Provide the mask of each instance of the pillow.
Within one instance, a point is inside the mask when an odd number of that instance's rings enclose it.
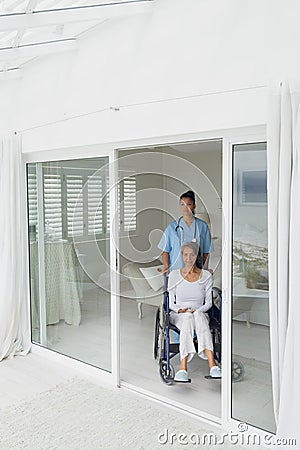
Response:
[[[150,286],[154,291],[157,291],[164,286],[164,279],[163,275],[157,270],[165,267],[162,265],[158,265],[156,266],[139,268],[140,271]]]

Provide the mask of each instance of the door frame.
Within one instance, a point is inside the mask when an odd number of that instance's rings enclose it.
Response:
[[[116,182],[116,170],[114,170],[119,151],[176,144],[181,144],[209,140],[222,140],[222,192],[223,212],[222,237],[223,244],[222,261],[223,304],[222,317],[222,347],[223,359],[222,366],[223,376],[221,386],[221,417],[215,417],[203,412],[186,407],[182,410],[182,405],[160,396],[120,381],[120,280],[117,275],[119,234],[116,224],[112,223],[112,214],[110,214],[111,235],[110,258],[113,276],[111,280],[114,293],[111,294],[111,350],[112,372],[108,373],[101,369],[90,368],[87,364],[78,362],[70,361],[70,366],[79,365],[84,372],[97,374],[98,379],[103,379],[116,386],[121,386],[165,404],[189,415],[197,416],[206,422],[230,431],[238,430],[239,421],[231,418],[231,255],[232,233],[232,153],[233,145],[254,142],[267,141],[266,130],[266,124],[261,125],[238,128],[168,136],[162,136],[118,142],[101,143],[93,145],[38,151],[23,154],[24,173],[26,173],[26,164],[30,162],[38,162],[62,160],[89,158],[109,155],[109,161],[112,163],[110,173],[112,183]],[[112,188],[110,192],[110,206],[116,210],[117,204],[116,188]],[[67,365],[71,358],[61,355],[54,356],[52,351],[52,358],[63,359]],[[38,354],[49,354],[49,349],[38,347]],[[260,432],[257,428],[248,426],[248,430],[258,433]]]

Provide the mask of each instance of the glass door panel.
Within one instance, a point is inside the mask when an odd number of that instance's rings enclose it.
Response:
[[[157,268],[161,263],[161,251],[158,247],[163,231],[170,222],[180,217],[179,196],[191,188],[195,190],[197,207],[196,216],[207,220],[213,233],[215,253],[210,261],[215,272],[221,258],[222,212],[219,207],[221,203],[222,169],[222,141],[210,141],[169,147],[165,146],[154,149],[141,149],[120,150],[118,156],[119,192],[120,244],[119,249],[120,259],[120,381],[129,383],[138,390],[147,391],[187,409],[200,410],[205,414],[216,417],[221,415],[221,380],[208,381],[205,377],[209,372],[208,363],[196,355],[189,363],[188,369],[192,382],[183,386],[175,383],[170,388],[162,381],[159,370],[160,353],[163,346],[159,331],[158,312],[163,299],[163,278]],[[171,362],[175,371],[179,368],[180,356],[174,352]],[[178,335],[171,331],[170,338],[174,350],[178,345]],[[221,277],[215,279],[216,286],[221,287]],[[210,205],[210,215],[206,212],[205,205]],[[208,200],[216,205],[215,210]]]
[[[35,163],[30,163],[27,167],[30,262],[31,309],[32,317],[32,339],[43,346],[106,370],[111,371],[111,322],[110,285],[110,233],[108,219],[108,189],[109,185],[108,164],[108,157],[89,159]]]
[[[269,304],[268,281],[268,245],[267,222],[267,176],[266,143],[237,144],[233,148],[233,205],[232,268],[232,362],[233,366],[232,377],[232,417],[239,420],[269,431],[275,431],[275,426],[273,412],[270,355]]]

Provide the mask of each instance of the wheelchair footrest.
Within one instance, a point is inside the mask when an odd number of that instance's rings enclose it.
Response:
[[[208,375],[204,376],[204,378],[209,379],[213,379],[217,380],[223,378],[221,377],[212,377],[211,375]]]
[[[172,382],[174,381],[172,377],[170,376],[166,376],[164,377],[165,381],[169,381]]]
[[[176,383],[183,383],[181,384],[191,383],[191,379],[189,377],[188,381],[181,381],[173,380],[175,384]]]

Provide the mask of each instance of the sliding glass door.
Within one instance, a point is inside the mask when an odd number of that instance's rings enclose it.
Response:
[[[232,190],[232,340],[232,417],[238,420],[269,431],[275,431],[273,411],[270,348],[269,298],[268,283],[267,182],[267,157],[266,142],[233,145],[232,150],[233,181]]]
[[[151,265],[157,265],[159,254],[156,243],[159,239],[158,228],[163,229],[172,218],[165,214],[166,206],[163,194],[170,192],[169,208],[175,219],[178,213],[178,196],[193,183],[201,194],[205,185],[199,175],[203,173],[216,184],[213,193],[219,199],[222,184],[221,167],[224,166],[223,199],[214,213],[224,228],[212,228],[215,250],[214,283],[223,290],[222,364],[224,376],[222,382],[222,415],[226,421],[233,419],[270,431],[275,429],[272,399],[269,320],[267,208],[266,172],[266,142],[233,143],[225,139],[223,157],[221,142],[199,144],[199,152],[195,152],[195,146],[168,150],[158,149],[154,152],[129,151],[110,166],[110,157],[31,163],[27,165],[29,236],[32,342],[113,373],[118,384],[121,364],[121,381],[166,398],[172,403],[181,403],[194,410],[200,409],[215,417],[221,417],[221,383],[209,384],[205,377],[207,367],[195,358],[191,366],[194,382],[183,398],[181,389],[166,390],[159,378],[157,362],[152,360],[153,333],[156,303],[148,300],[138,307],[138,299],[144,295],[145,283],[141,295],[134,279],[141,279],[140,266],[149,260],[135,259],[135,253],[143,257],[148,251]],[[159,163],[170,154],[177,158],[176,165]],[[223,270],[220,278],[217,268],[222,255]],[[199,398],[206,399],[207,411],[200,407]],[[188,183],[184,183],[181,177],[185,166]],[[140,358],[138,372],[131,363]],[[146,163],[150,153],[154,153],[151,165]],[[180,172],[179,183],[174,178],[177,168]],[[117,266],[120,273],[120,291],[118,286]],[[109,191],[115,183],[116,187],[112,196]],[[232,367],[227,367],[231,352]],[[221,215],[224,211],[226,220],[222,223]],[[201,208],[201,196],[196,204]],[[137,274],[132,272],[137,266]],[[121,322],[119,316],[121,303]]]
[[[104,156],[100,158],[34,163],[27,164],[29,241],[32,334],[32,340],[40,345],[106,370],[111,372],[111,295],[109,201],[109,158]]]

